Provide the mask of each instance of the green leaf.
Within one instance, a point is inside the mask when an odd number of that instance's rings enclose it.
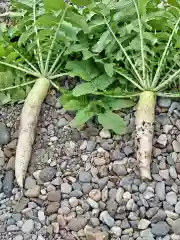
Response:
[[[64,108],[65,109],[71,111],[78,110],[82,108],[82,102],[78,100],[71,100],[63,106]]]
[[[48,10],[59,10],[65,8],[65,4],[64,0],[43,0],[44,2],[45,8]]]
[[[36,22],[37,26],[41,26],[48,27],[54,26],[57,22],[58,21],[56,17],[51,14],[45,14],[41,16],[36,20]]]
[[[31,37],[35,32],[34,33],[34,28],[31,28],[27,30],[21,34],[19,39],[18,42],[19,46],[23,45],[24,44],[28,41],[29,37],[30,39]]]
[[[87,60],[85,61],[71,61],[67,62],[66,67],[66,69],[70,70],[72,72],[68,73],[71,77],[77,76],[81,78],[86,81],[90,81],[94,78],[99,75],[99,71],[98,70],[92,62],[93,61]]]
[[[110,77],[106,74],[104,74],[96,78],[92,81],[93,86],[97,89],[102,90],[104,90],[111,84],[115,81],[115,78],[111,77]]]
[[[82,52],[83,56],[83,60],[87,60],[95,55],[88,50],[89,49],[84,49]]]
[[[3,105],[9,103],[11,100],[10,94],[5,94],[4,92],[0,92],[0,105]]]
[[[70,46],[69,46],[67,50],[66,50],[64,54],[66,55],[70,54],[74,52],[80,52],[87,49],[87,47],[82,44],[74,44]]]
[[[26,9],[33,8],[34,0],[16,0],[15,4],[18,4],[16,5],[23,7],[21,8]]]
[[[111,35],[109,31],[105,31],[101,36],[98,42],[94,45],[92,49],[94,51],[92,52],[98,53],[102,52],[105,48],[110,42],[112,39]]]
[[[73,3],[80,6],[85,6],[89,5],[92,1],[93,0],[72,0]]]
[[[139,11],[141,15],[146,15],[146,9],[147,3],[150,1],[148,0],[139,0],[138,3]]]
[[[89,33],[89,27],[86,21],[85,17],[70,10],[68,10],[66,14],[65,19],[66,21],[71,23],[74,26],[76,26],[80,28],[80,29],[84,29],[82,30],[87,33],[88,31]]]
[[[98,119],[99,123],[103,126],[103,128],[111,130],[117,134],[125,134],[126,130],[126,125],[123,119],[118,115],[110,111],[106,112],[102,114],[99,114]]]
[[[127,99],[117,99],[107,98],[106,100],[105,98],[105,103],[111,108],[114,110],[118,110],[132,107],[135,105],[135,102],[131,100]]]
[[[61,25],[61,28],[67,37],[69,37],[70,40],[72,41],[72,40],[76,41],[77,39],[77,37],[76,36],[79,31],[77,27],[73,26],[71,23],[64,21],[63,22]]]
[[[105,72],[106,72],[108,76],[112,77],[114,72],[114,69],[113,68],[115,64],[113,63],[105,63],[104,66]]]
[[[8,55],[6,58],[7,59],[10,61],[15,61],[17,59],[18,55],[16,52],[12,52],[9,54]]]
[[[19,89],[13,94],[12,95],[12,100],[16,102],[19,101],[24,100],[26,96],[26,94],[24,90],[23,89]]]
[[[5,88],[10,86],[13,85],[14,78],[12,73],[11,71],[7,71],[5,72],[0,72],[0,88]]]
[[[3,46],[1,44],[0,46],[0,57],[5,56],[5,50]]]
[[[89,83],[83,83],[76,86],[73,90],[73,94],[76,98],[77,97],[88,94],[92,93],[98,90],[97,89],[91,82],[87,82]]]
[[[71,123],[71,126],[74,127],[79,127],[85,123],[94,116],[94,112],[92,112],[89,108],[89,107],[86,108],[81,110],[77,112],[76,116]]]

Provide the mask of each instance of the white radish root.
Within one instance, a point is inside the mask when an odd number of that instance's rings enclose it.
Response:
[[[20,119],[20,129],[18,142],[16,151],[15,164],[15,174],[18,185],[22,188],[23,188],[23,184],[31,156],[32,148],[35,139],[36,127],[37,122],[39,117],[40,109],[41,111],[41,106],[47,94],[50,84],[48,79],[44,78],[39,78],[36,82],[26,98],[21,114]]]
[[[155,118],[155,114],[156,96],[154,92],[148,91],[146,91],[141,93],[138,104],[136,112],[135,125],[136,123],[135,143],[136,151],[136,155],[138,163],[139,163],[140,175],[142,179],[147,179],[152,180],[151,175],[150,168],[152,153],[152,149],[154,130]]]

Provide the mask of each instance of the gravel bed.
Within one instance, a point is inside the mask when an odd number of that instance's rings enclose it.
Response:
[[[167,99],[159,99],[156,110],[156,121],[153,154],[153,161],[151,167],[153,180],[148,182],[142,182],[139,177],[139,172],[134,153],[133,131],[134,127],[134,114],[133,109],[123,116],[128,124],[128,133],[123,136],[112,135],[109,131],[101,129],[90,122],[80,131],[70,128],[69,123],[73,116],[64,110],[54,94],[50,94],[43,105],[37,129],[37,134],[32,156],[25,182],[25,189],[23,199],[14,177],[14,158],[18,136],[19,116],[22,105],[0,108],[0,142],[1,146],[0,151],[0,240],[7,240],[50,240],[54,239],[69,240],[81,239],[96,240],[135,240],[176,240],[180,239],[180,115],[180,104]]]

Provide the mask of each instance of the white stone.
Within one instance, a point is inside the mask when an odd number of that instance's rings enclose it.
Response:
[[[145,229],[149,226],[151,222],[145,219],[141,219],[139,222],[138,227],[138,229],[144,230]]]
[[[41,221],[45,221],[45,215],[43,211],[38,211],[38,219]]]
[[[168,139],[167,138],[166,134],[161,134],[158,138],[157,142],[163,146],[165,147],[167,144]]]
[[[22,231],[25,233],[29,233],[27,234],[31,233],[34,229],[34,221],[30,219],[28,220],[26,220],[23,225],[22,227]]]
[[[113,226],[111,229],[111,231],[115,236],[120,237],[122,232],[121,228],[117,226]]]
[[[102,129],[99,134],[101,138],[102,138],[106,139],[111,138],[111,134],[109,130],[105,129]]]

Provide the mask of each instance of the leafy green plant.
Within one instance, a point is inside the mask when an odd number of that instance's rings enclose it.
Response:
[[[89,33],[81,34],[81,45],[78,50],[80,55],[83,57],[83,61],[79,62],[67,63],[66,67],[70,72],[70,76],[78,76],[85,80],[73,89],[72,94],[74,97],[87,96],[105,97],[116,99],[114,100],[140,96],[136,111],[136,133],[135,140],[137,159],[139,162],[141,177],[144,179],[151,179],[150,168],[155,117],[156,96],[173,97],[180,97],[179,91],[175,91],[174,84],[179,82],[179,76],[180,72],[179,63],[179,30],[180,16],[179,8],[175,6],[169,5],[160,6],[160,1],[156,0],[149,1],[149,0],[140,1],[134,0],[108,1],[103,0],[89,5],[83,12],[86,16],[89,27]],[[91,101],[83,114],[85,122],[91,117]],[[113,130],[118,126],[112,128],[113,123],[112,118],[108,115],[109,122],[104,126]],[[82,123],[82,118],[79,119],[80,110],[77,115],[75,121]],[[100,73],[92,76],[91,69],[93,73],[99,72]],[[78,70],[76,65],[81,66]],[[100,122],[104,124],[101,117]],[[104,111],[106,117],[106,108]],[[119,109],[122,109],[120,104]]]
[[[23,182],[27,169],[35,136],[35,129],[42,103],[48,92],[50,85],[54,86],[58,88],[54,81],[63,76],[68,74],[64,72],[64,66],[68,58],[67,49],[77,41],[77,36],[81,31],[88,32],[88,26],[86,21],[77,8],[66,3],[62,0],[22,0],[14,0],[14,10],[21,9],[20,14],[9,14],[12,16],[16,15],[15,22],[12,27],[3,28],[1,32],[0,58],[0,65],[5,67],[6,69],[4,73],[2,73],[3,77],[2,81],[0,82],[1,88],[0,93],[5,93],[1,100],[5,102],[7,97],[12,97],[11,90],[18,90],[17,94],[19,98],[22,92],[22,98],[26,98],[22,111],[20,121],[20,132],[17,146],[15,164],[15,172],[17,181],[20,187],[23,187]],[[13,77],[9,70],[12,69],[23,74],[23,78],[19,80],[17,76]],[[32,88],[25,92],[22,87],[30,85],[34,84]]]

